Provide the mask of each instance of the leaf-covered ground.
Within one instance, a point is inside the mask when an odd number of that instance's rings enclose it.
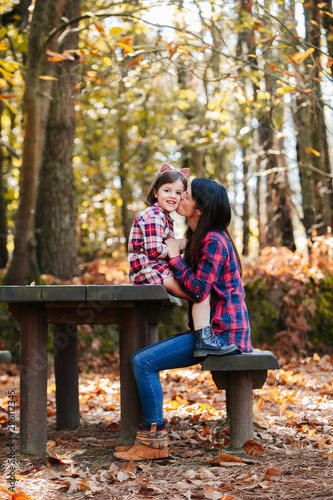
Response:
[[[209,373],[200,372],[199,366],[188,369],[163,372],[162,381],[165,394],[165,415],[170,438],[170,458],[161,463],[123,463],[113,458],[114,447],[119,444],[120,411],[118,358],[109,358],[112,368],[109,373],[80,376],[80,404],[82,425],[74,431],[56,431],[55,426],[55,408],[54,379],[50,375],[48,389],[48,455],[43,457],[25,457],[18,454],[18,442],[14,440],[16,458],[15,469],[15,495],[10,495],[8,479],[12,466],[12,448],[5,446],[9,443],[8,408],[8,391],[15,391],[15,416],[19,417],[19,380],[16,368],[12,366],[0,375],[0,437],[1,457],[0,498],[18,500],[29,498],[39,500],[95,498],[100,500],[154,498],[175,500],[183,499],[294,499],[333,499],[333,399],[333,356],[320,356],[315,355],[308,359],[287,361],[280,358],[282,370],[270,372],[266,383],[261,390],[254,391],[254,442],[247,444],[246,451],[236,453],[228,449],[228,426],[226,421],[224,393],[216,389]]]

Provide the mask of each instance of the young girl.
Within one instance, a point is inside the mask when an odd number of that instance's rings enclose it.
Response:
[[[132,284],[162,284],[170,294],[179,298],[193,302],[188,294],[183,291],[169,266],[168,250],[165,241],[174,237],[173,221],[169,214],[178,209],[182,194],[187,188],[187,179],[190,173],[189,169],[185,168],[178,171],[166,163],[161,166],[160,171],[155,178],[147,193],[147,200],[149,207],[136,217],[130,235],[128,248],[129,252],[128,260],[130,266],[129,277]],[[193,304],[192,314],[195,331],[199,331],[197,347],[195,351],[195,357],[204,357],[210,354],[226,354],[236,349],[236,345],[231,345],[227,348],[222,348],[218,340],[210,328],[210,295],[204,301]],[[181,252],[185,250],[187,239],[179,239]]]

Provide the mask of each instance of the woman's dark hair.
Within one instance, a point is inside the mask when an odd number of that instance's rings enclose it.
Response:
[[[147,197],[146,198],[148,205],[153,205],[157,200],[153,192],[154,190],[158,191],[162,185],[175,182],[178,180],[181,180],[184,186],[184,190],[188,189],[187,188],[187,180],[184,175],[180,172],[176,170],[169,170],[162,173],[157,174],[150,187],[147,193]]]
[[[194,233],[189,226],[186,233],[186,237],[189,241],[185,254],[185,262],[193,269],[195,268],[197,251],[202,240],[208,231],[225,232],[231,242],[235,252],[240,271],[242,274],[242,267],[239,255],[232,239],[227,229],[231,220],[231,209],[226,189],[219,183],[212,180],[201,178],[195,178],[191,183],[191,191],[192,197],[195,202],[195,208],[203,211]]]

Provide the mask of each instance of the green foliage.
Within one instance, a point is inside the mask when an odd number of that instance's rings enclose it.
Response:
[[[313,349],[319,344],[333,347],[333,279],[331,275],[323,276],[319,279],[310,279],[305,284],[292,277],[288,278],[289,286],[286,286],[286,280],[279,277],[266,275],[247,283],[245,287],[247,304],[250,318],[253,345],[259,347],[263,344],[273,345],[279,342],[283,349]]]
[[[188,330],[187,304],[184,301],[182,307],[175,307],[173,315],[169,318],[163,323],[159,325],[159,339],[162,340],[170,337],[174,335]]]
[[[259,346],[264,343],[273,344],[275,335],[281,328],[280,320],[281,312],[279,306],[281,300],[277,300],[276,293],[272,293],[271,284],[267,278],[260,277],[252,283],[245,286],[245,298],[248,309],[251,328],[251,332],[252,342],[254,346]]]
[[[314,290],[314,298],[316,306],[314,314],[309,312],[308,317],[309,324],[311,329],[309,333],[309,340],[314,344],[324,344],[333,346],[333,310],[332,306],[333,304],[333,276],[327,276],[318,283],[312,283],[311,290]]]
[[[19,323],[17,319],[9,312],[7,304],[0,304],[0,329],[1,349],[8,350],[12,353],[12,361],[18,364],[20,357],[20,334]]]

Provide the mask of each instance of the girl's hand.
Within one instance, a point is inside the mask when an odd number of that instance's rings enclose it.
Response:
[[[180,242],[181,241],[173,238],[168,238],[165,242],[166,245],[168,250],[168,255],[170,259],[177,256],[181,254]]]

